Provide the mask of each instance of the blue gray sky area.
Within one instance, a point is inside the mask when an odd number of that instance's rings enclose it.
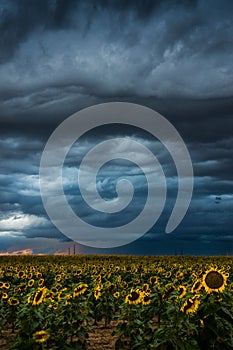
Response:
[[[108,102],[131,102],[152,108],[168,119],[178,131],[186,144],[192,160],[194,173],[194,187],[192,201],[183,220],[172,234],[165,234],[165,228],[176,199],[178,185],[176,169],[172,158],[163,145],[149,133],[141,129],[120,124],[113,124],[96,128],[83,135],[71,148],[64,163],[63,172],[63,184],[67,200],[76,214],[89,223],[111,229],[134,219],[144,207],[147,195],[147,184],[144,173],[133,162],[117,159],[102,166],[97,177],[97,188],[101,196],[107,200],[115,199],[117,179],[125,177],[132,182],[135,192],[131,203],[120,213],[109,214],[101,213],[91,208],[83,201],[78,185],[77,175],[80,163],[85,154],[98,143],[116,137],[135,140],[143,144],[156,155],[166,176],[167,184],[167,197],[164,209],[159,219],[145,235],[132,243],[117,248],[99,249],[76,244],[76,253],[108,253],[149,255],[158,254],[181,254],[212,255],[233,253],[233,174],[232,170],[233,118],[233,23],[232,19],[233,2],[224,0],[176,1],[131,0],[127,1],[107,0],[80,1],[70,0],[0,0],[0,155],[1,159],[0,180],[0,252],[11,252],[31,248],[34,253],[52,254],[56,252],[66,252],[74,243],[59,231],[51,222],[43,206],[39,186],[39,169],[42,152],[49,137],[58,125],[72,114],[86,107]],[[125,151],[123,142],[115,145]],[[114,150],[109,150],[114,158]]]

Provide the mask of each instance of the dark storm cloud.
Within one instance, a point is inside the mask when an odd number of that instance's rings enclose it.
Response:
[[[227,223],[231,221],[229,211],[232,201],[231,190],[233,186],[231,167],[226,160],[231,158],[229,147],[231,140],[222,140],[215,144],[205,144],[191,145],[190,150],[193,155],[193,161],[195,177],[195,188],[191,205],[186,218],[178,229],[181,234],[191,236],[195,232],[193,240],[198,232],[200,240],[200,233],[210,230],[213,234],[224,226],[226,233],[230,234],[231,226]],[[114,215],[101,214],[87,207],[80,197],[80,192],[77,184],[77,168],[84,155],[97,144],[102,141],[100,136],[93,139],[86,138],[73,147],[69,153],[66,161],[63,175],[65,192],[74,211],[87,222],[105,227],[114,227],[124,224],[139,214],[144,204],[147,187],[142,173],[140,169],[120,160],[103,168],[100,173],[97,180],[97,187],[103,198],[111,198],[116,196],[116,183],[121,176],[128,178],[134,186],[136,194],[131,204],[124,212]],[[29,218],[37,217],[42,218],[46,215],[40,198],[38,170],[42,143],[35,140],[15,138],[2,140],[1,149],[5,155],[4,164],[4,171],[1,177],[1,206],[3,217],[15,215],[14,213],[26,213]],[[162,165],[168,182],[168,200],[161,219],[155,228],[155,232],[163,232],[175,201],[177,193],[177,187],[176,172],[171,158],[160,144],[154,140],[139,139],[134,137],[138,142],[143,143],[154,152]],[[48,222],[44,229],[30,227],[23,230],[23,235],[27,237],[43,237],[63,239],[61,234]],[[215,203],[215,195],[222,195],[222,201],[218,209]],[[205,225],[207,221],[212,223],[211,229]],[[110,150],[113,158],[115,150]],[[110,133],[107,138],[112,137],[114,133]],[[219,215],[226,221],[219,220]],[[7,161],[7,149],[9,153],[9,158]],[[226,165],[221,172],[222,164]],[[151,166],[145,162],[149,170]],[[20,159],[16,160],[19,153]],[[87,184],[90,182],[86,177]],[[215,211],[217,208],[217,216]]]
[[[232,67],[230,58],[232,54],[232,30],[231,11],[233,6],[231,1],[215,2],[192,2],[189,7],[186,2],[176,1],[172,2],[134,1],[125,2],[111,1],[78,2],[72,1],[21,1],[17,2],[2,2],[1,8],[2,38],[2,51],[7,57],[2,63],[0,72],[1,80],[2,115],[8,116],[22,111],[34,113],[36,108],[42,115],[51,109],[60,108],[62,103],[73,104],[77,107],[75,100],[86,96],[99,99],[110,98],[150,97],[167,98],[171,97],[194,98],[211,98],[232,96]]]
[[[232,154],[231,147],[233,142],[233,138],[227,138],[222,140],[217,140],[216,142],[208,143],[210,142],[202,143],[198,143],[198,147],[193,143],[190,147],[190,151],[192,155],[193,162],[195,166],[195,176],[208,176],[215,177],[219,179],[226,179],[233,180],[232,173],[231,164],[230,159],[231,161]]]
[[[6,60],[13,56],[20,43],[27,39],[28,35],[39,27],[46,29],[66,29],[74,26],[74,21],[72,21],[72,14],[74,11],[85,12],[86,18],[85,26],[88,29],[94,16],[98,15],[98,12],[107,9],[106,11],[118,13],[131,11],[139,18],[146,19],[151,16],[155,10],[161,7],[161,1],[145,0],[136,1],[132,0],[125,1],[113,0],[76,1],[72,0],[53,0],[49,1],[45,0],[36,1],[20,0],[22,1],[6,0],[0,1],[0,29],[1,33],[0,46],[1,50],[0,61]],[[179,4],[179,1],[174,1],[173,6]],[[188,3],[192,6],[196,1]],[[185,5],[185,1],[182,3]]]
[[[66,238],[52,226],[45,212],[39,192],[39,166],[41,154],[46,141],[56,126],[71,114],[85,107],[99,103],[113,101],[125,101],[145,105],[158,111],[170,120],[180,133],[190,152],[194,167],[195,185],[192,203],[184,220],[172,236],[162,235],[175,201],[177,193],[176,170],[171,158],[149,134],[121,126],[107,127],[90,134],[77,145],[83,152],[71,154],[67,159],[65,173],[65,189],[70,202],[89,222],[97,222],[100,215],[86,209],[72,186],[77,180],[70,170],[92,146],[103,140],[104,136],[132,136],[150,148],[158,157],[167,177],[169,197],[163,215],[156,225],[140,244],[132,243],[132,251],[138,253],[143,246],[147,254],[153,251],[174,253],[192,241],[193,250],[204,243],[204,249],[218,250],[213,245],[218,244],[225,249],[230,243],[232,235],[232,204],[233,182],[232,176],[233,84],[233,42],[232,1],[119,1],[115,0],[83,1],[54,0],[48,1],[0,1],[0,111],[1,131],[0,148],[1,152],[0,199],[1,211],[0,234],[20,239],[36,237],[62,240]],[[123,162],[102,169],[97,186],[104,198],[115,197],[116,178],[125,174],[132,180],[137,191],[133,211],[130,206],[125,213],[128,218],[141,208],[146,189],[142,174]],[[111,217],[113,226],[119,224],[124,217]],[[109,226],[109,218],[103,215],[104,226]],[[221,196],[221,203],[215,204],[215,196]],[[156,244],[157,248],[148,243],[152,238]],[[117,250],[123,253],[127,246]]]
[[[14,55],[16,49],[17,49],[21,42],[26,40],[28,36],[32,32],[37,28],[41,26],[44,28],[51,27],[57,28],[58,27],[66,26],[66,19],[67,17],[74,7],[75,1],[70,0],[50,1],[44,0],[34,1],[23,0],[17,1],[11,0],[3,1],[0,2],[0,29],[1,33],[0,44],[0,62],[7,60]]]

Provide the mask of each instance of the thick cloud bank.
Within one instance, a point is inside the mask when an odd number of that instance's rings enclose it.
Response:
[[[96,130],[74,146],[68,156],[64,169],[64,186],[67,197],[74,210],[80,211],[84,219],[96,224],[100,216],[87,208],[83,202],[76,184],[78,167],[83,156],[96,143],[114,136],[131,137],[149,147],[159,158],[167,178],[169,196],[164,213],[156,226],[139,242],[115,252],[148,253],[169,253],[180,252],[181,247],[186,253],[232,253],[232,218],[233,180],[232,176],[233,84],[233,42],[232,1],[116,1],[112,0],[88,1],[57,0],[45,1],[13,1],[0,0],[0,117],[1,127],[0,150],[1,159],[0,186],[1,193],[0,236],[1,251],[13,246],[20,248],[34,247],[35,251],[53,252],[60,247],[67,250],[68,239],[55,229],[49,220],[42,205],[39,188],[39,170],[40,158],[47,139],[56,126],[71,114],[83,108],[97,103],[113,101],[128,101],[152,107],[168,118],[181,134],[190,152],[194,167],[195,185],[191,206],[184,220],[172,237],[163,236],[164,227],[175,200],[177,189],[176,169],[169,156],[158,142],[142,131],[121,126]],[[146,192],[146,183],[141,170],[121,161],[108,164],[101,170],[97,183],[98,190],[104,198],[114,198],[117,178],[124,174],[135,186],[135,204],[128,207],[125,216],[101,216],[104,226],[121,224],[137,214],[144,203]],[[216,202],[216,196],[222,199]]]

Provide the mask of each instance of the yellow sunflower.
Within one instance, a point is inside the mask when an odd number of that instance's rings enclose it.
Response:
[[[185,313],[187,314],[190,313],[195,313],[197,310],[200,303],[200,299],[199,301],[198,296],[194,296],[194,297],[187,299],[182,306],[180,310]]]
[[[186,287],[184,285],[180,285],[177,290],[179,291],[177,292],[180,292],[179,298],[181,298],[179,299],[183,298],[186,293]]]
[[[164,293],[162,297],[163,300],[165,300],[175,289],[174,285],[170,284],[168,284],[167,287],[168,287]]]
[[[25,275],[24,271],[19,271],[17,277],[20,278],[24,278],[25,276]]]
[[[135,278],[137,279],[133,280],[133,284],[135,285],[139,285],[141,283],[140,280],[141,279]]]
[[[128,283],[126,281],[122,281],[121,284],[122,289],[127,289],[128,287]]]
[[[2,294],[2,299],[8,299],[8,294],[4,292]]]
[[[42,278],[41,278],[38,283],[38,286],[41,287],[42,287],[44,283],[44,279]]]
[[[141,301],[143,305],[149,305],[151,301],[150,298],[150,293],[144,293],[142,296]]]
[[[50,337],[50,334],[46,331],[40,330],[42,331],[39,331],[33,334],[33,337],[36,343],[43,343],[47,341]]]
[[[203,286],[202,280],[197,280],[193,285],[191,289],[191,292],[194,293],[198,293],[201,289]]]
[[[116,298],[118,298],[120,295],[120,293],[118,292],[116,292],[112,295]]]
[[[125,303],[134,304],[138,304],[141,300],[142,295],[138,289],[134,291],[129,292],[131,293],[127,295],[125,301],[127,302]]]
[[[62,288],[64,289],[60,290],[57,297],[59,301],[63,299],[67,299],[68,291],[67,293],[67,288]]]
[[[172,273],[171,271],[170,271],[166,273],[165,278],[169,279],[171,277]]]
[[[118,276],[116,280],[119,284],[122,280],[122,277],[120,276]]]
[[[104,287],[100,284],[97,284],[94,288],[94,289],[99,291]]]
[[[78,276],[82,274],[82,269],[79,269],[74,272],[74,276]]]
[[[126,294],[126,290],[122,290],[121,293],[122,296],[125,296]]]
[[[217,269],[210,269],[204,274],[203,279],[203,284],[207,293],[216,292],[222,292],[224,289],[226,285],[227,276],[221,271]]]
[[[88,286],[87,284],[82,284],[78,285],[78,286],[74,288],[73,293],[73,297],[76,297],[82,294],[87,290]]]
[[[31,287],[34,285],[34,279],[30,279],[28,282],[28,286]]]
[[[149,291],[149,284],[145,283],[144,285],[143,283],[142,290],[145,292]]]
[[[56,282],[61,282],[62,280],[62,276],[63,275],[59,274],[54,277],[56,278],[54,278]]]
[[[94,296],[97,301],[101,295],[101,294],[100,290],[96,289],[94,291]]]
[[[38,289],[34,296],[32,303],[32,305],[37,305],[41,304],[45,295],[47,291],[45,287],[42,288],[39,289],[39,291]]]
[[[47,291],[44,296],[43,299],[43,301],[48,302],[49,300],[49,302],[53,301],[54,295],[55,294],[51,291]]]
[[[150,279],[150,283],[153,284],[158,284],[159,280],[158,281],[158,277],[154,276],[151,276]]]
[[[27,288],[27,284],[25,283],[24,283],[20,285],[19,288],[21,290],[25,290]]]
[[[30,272],[27,277],[29,278],[27,279],[32,279],[33,275],[33,274],[34,273]]]
[[[11,296],[8,300],[9,305],[14,306],[15,306],[19,304],[19,300],[16,298],[12,297]]]
[[[178,272],[177,270],[176,276],[178,279],[182,279],[184,277],[184,273],[183,272],[179,270]]]
[[[51,288],[51,290],[55,295],[58,291],[58,288],[55,286]]]
[[[3,284],[3,288],[5,289],[9,289],[10,287],[10,283],[6,282],[4,283]]]

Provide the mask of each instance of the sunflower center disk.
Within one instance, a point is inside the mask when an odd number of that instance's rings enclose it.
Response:
[[[215,271],[212,271],[208,273],[205,279],[205,282],[208,287],[214,289],[218,289],[222,287],[224,283],[224,281],[223,277],[219,272]]]

